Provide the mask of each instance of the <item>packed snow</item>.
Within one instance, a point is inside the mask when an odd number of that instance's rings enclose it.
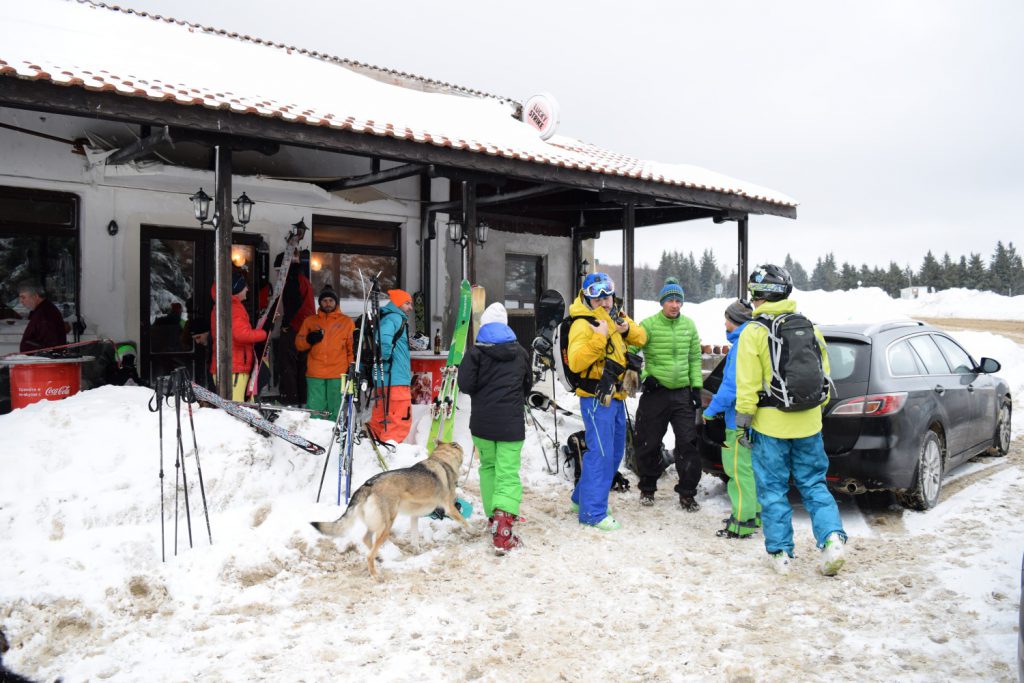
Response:
[[[549,413],[535,413],[545,433],[528,426],[521,471],[525,489],[519,531],[527,547],[504,558],[494,557],[481,515],[477,475],[467,450],[461,492],[475,507],[470,534],[450,520],[420,519],[421,547],[412,548],[404,517],[381,552],[381,582],[368,577],[362,545],[320,536],[308,522],[337,518],[338,465],[332,455],[320,504],[314,502],[324,462],[209,407],[194,410],[196,454],[187,409],[180,412],[191,524],[186,520],[182,490],[175,499],[176,416],[173,405],[164,407],[162,453],[158,413],[150,412],[151,390],[135,387],[102,387],[56,402],[40,402],[0,418],[0,624],[13,644],[3,664],[34,679],[67,681],[326,680],[720,680],[735,681],[839,680],[974,681],[1011,680],[1014,672],[1019,571],[1024,543],[1024,449],[1019,438],[1007,458],[980,458],[949,474],[939,506],[924,514],[845,496],[837,497],[850,539],[848,564],[834,580],[818,576],[809,520],[796,503],[797,555],[791,576],[779,578],[765,565],[762,538],[732,542],[714,536],[730,507],[723,483],[704,475],[697,514],[682,513],[672,491],[674,472],[664,475],[654,508],[640,508],[635,489],[611,494],[610,505],[624,529],[608,534],[579,526],[569,508],[570,479],[550,448],[556,424]],[[793,298],[817,322],[920,315],[910,304],[868,290],[851,293],[799,292]],[[987,331],[954,334],[976,356],[996,357],[1017,398],[1024,389],[1024,346]],[[722,300],[684,306],[708,344],[720,343]],[[408,441],[387,458],[392,469],[421,460],[429,420],[421,417]],[[332,425],[287,411],[277,422],[326,446]],[[355,449],[354,487],[380,470],[366,444]],[[939,295],[928,303],[927,317],[964,317]],[[460,401],[456,439],[468,448],[468,400]],[[558,416],[558,440],[582,428],[577,416]],[[637,302],[637,318],[656,310],[653,302]],[[577,413],[575,399],[557,391],[562,406]],[[209,515],[209,533],[198,479],[200,465]],[[992,310],[1021,304],[1006,298]]]

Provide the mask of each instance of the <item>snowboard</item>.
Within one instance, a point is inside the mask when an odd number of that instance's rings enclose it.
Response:
[[[470,283],[465,279],[461,282],[458,314],[445,366],[442,370],[442,378],[440,390],[431,408],[432,422],[427,444],[427,453],[432,453],[438,441],[449,442],[453,439],[455,404],[458,396],[457,373],[465,350],[472,310],[472,293]]]
[[[313,455],[319,455],[325,452],[324,448],[253,413],[233,401],[227,400],[191,381],[192,394],[200,401],[206,402],[222,409],[230,415],[248,424],[256,429],[269,433],[288,442]]]
[[[553,340],[555,329],[565,316],[565,302],[561,294],[556,290],[546,290],[541,296],[537,304],[536,317],[537,334],[532,345],[534,350],[544,361],[545,366],[550,367],[553,363]]]

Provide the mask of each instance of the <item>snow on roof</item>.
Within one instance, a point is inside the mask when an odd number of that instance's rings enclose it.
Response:
[[[182,104],[278,118],[296,123],[377,135],[567,168],[730,194],[794,208],[798,202],[781,193],[694,166],[645,161],[562,136],[543,142],[532,128],[513,117],[516,102],[453,86],[451,94],[403,87],[365,75],[376,68],[247,36],[83,0],[17,0],[0,3],[0,76],[15,77]],[[404,78],[441,85],[418,77],[391,72]]]

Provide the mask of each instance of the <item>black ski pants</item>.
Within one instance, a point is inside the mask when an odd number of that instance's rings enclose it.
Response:
[[[674,458],[679,481],[674,490],[681,496],[695,496],[701,475],[701,464],[695,424],[695,410],[691,398],[691,391],[689,387],[678,389],[660,388],[644,391],[640,397],[635,424],[636,451],[635,456],[639,477],[639,488],[641,492],[652,493],[656,491],[658,479],[663,472],[661,453],[662,442],[670,423],[675,436]]]

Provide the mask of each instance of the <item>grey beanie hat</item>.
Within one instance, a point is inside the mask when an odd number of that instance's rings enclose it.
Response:
[[[725,317],[737,325],[741,325],[751,319],[752,307],[749,302],[741,300],[736,300],[729,305],[725,311]]]

